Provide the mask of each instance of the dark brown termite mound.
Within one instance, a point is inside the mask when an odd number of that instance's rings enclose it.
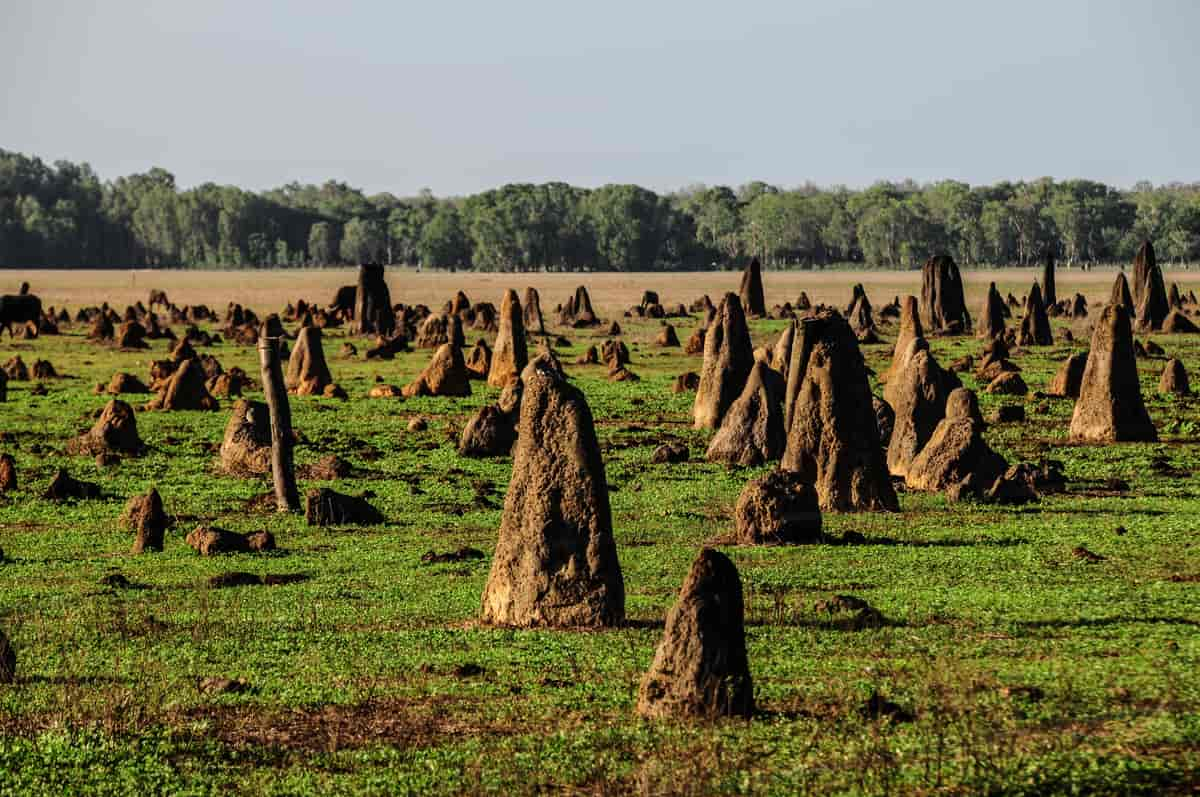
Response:
[[[375,525],[383,523],[385,519],[381,513],[363,498],[340,493],[328,488],[311,489],[306,496],[306,522],[311,526],[348,526]]]
[[[1188,374],[1181,360],[1172,357],[1167,363],[1160,378],[1158,393],[1187,396],[1191,394]]]
[[[392,309],[390,294],[385,278],[383,265],[365,264],[359,267],[358,282],[354,297],[353,331],[360,335],[377,334],[389,338],[395,330],[395,316]]]
[[[472,457],[486,457],[505,456],[510,453],[517,436],[516,419],[504,412],[496,405],[484,405],[464,426],[458,446],[458,452],[461,456]]]
[[[930,332],[950,334],[962,334],[971,328],[971,319],[965,303],[963,282],[958,268],[953,258],[947,255],[936,255],[925,262],[922,273],[921,312],[922,320]]]
[[[542,335],[546,334],[543,315],[540,305],[540,296],[536,288],[526,287],[524,302],[522,306],[524,327],[527,333]]]
[[[52,501],[85,500],[98,498],[102,495],[98,484],[74,479],[65,470],[59,467],[43,495],[44,499]]]
[[[766,308],[760,261],[754,257],[743,273],[739,289],[739,299],[746,315],[755,318],[760,318],[766,316]]]
[[[488,384],[493,387],[502,388],[518,378],[528,361],[527,349],[521,305],[515,291],[510,289],[505,292],[501,305],[498,331],[493,350],[488,378]]]
[[[1090,350],[1070,428],[1070,438],[1075,441],[1095,442],[1157,441],[1158,437],[1142,399],[1134,350],[1130,318],[1122,306],[1108,305],[1094,327]]]
[[[1057,302],[1057,298],[1055,274],[1055,261],[1053,249],[1047,247],[1044,252],[1042,281],[1041,288],[1042,297],[1046,308],[1054,306]]]
[[[165,512],[161,498],[157,490],[153,487],[144,495],[133,496],[127,503],[120,519],[121,526],[136,533],[132,550],[134,554],[163,551],[164,534],[169,524],[169,519]]]
[[[578,328],[597,326],[601,323],[592,308],[589,295],[586,287],[581,285],[577,287],[574,294],[561,309],[559,320],[560,325]]]
[[[144,446],[138,434],[135,413],[130,405],[118,399],[111,399],[103,409],[98,419],[89,431],[68,444],[68,452],[74,454],[94,455],[104,452],[136,455],[143,451]]]
[[[1162,273],[1157,263],[1153,246],[1149,240],[1144,240],[1135,256],[1134,271],[1133,299],[1136,305],[1136,319],[1138,328],[1144,330],[1158,330],[1170,309]]]
[[[888,474],[880,442],[873,397],[870,391],[866,366],[856,339],[847,322],[834,311],[825,310],[803,321],[794,351],[788,390],[795,388],[790,425],[781,468],[796,472],[816,487],[822,511],[898,511],[898,502]]]
[[[724,554],[705,547],[700,552],[683,584],[676,603],[667,615],[663,637],[659,644],[652,664],[640,686],[637,705],[637,714],[647,717],[701,718],[723,716],[750,717],[754,710],[753,689],[745,645],[743,594],[739,575],[735,566]]]
[[[151,391],[143,382],[134,375],[128,373],[120,372],[113,375],[104,391],[112,395],[131,394],[147,394]]]
[[[1195,334],[1200,333],[1200,328],[1180,310],[1174,308],[1166,316],[1161,325],[1161,332],[1164,334]]]
[[[18,478],[14,459],[11,454],[7,453],[0,454],[0,494],[11,492],[16,490],[18,486]]]
[[[718,429],[728,408],[742,392],[754,361],[752,343],[739,298],[728,292],[722,300],[716,316],[706,332],[703,364],[700,373],[700,382],[693,408],[694,425],[698,428]]]
[[[624,583],[614,541],[606,477],[590,409],[581,391],[569,384],[555,360],[541,354],[523,371],[520,416],[512,473],[491,571],[482,598],[482,621],[505,626],[596,627],[617,625],[624,621]]]
[[[995,283],[991,282],[981,311],[977,334],[979,338],[989,339],[1004,336],[1006,328],[1005,322],[1006,312],[1006,306],[996,287]]]
[[[2,631],[0,631],[0,684],[11,684],[15,683],[16,679],[17,658],[14,649],[8,639]]]
[[[740,494],[734,510],[735,534],[738,543],[743,545],[820,543],[823,539],[821,513],[815,488],[796,473],[774,470],[749,482]]]
[[[1038,284],[1034,282],[1026,299],[1025,310],[1017,337],[1017,343],[1021,346],[1048,346],[1053,344],[1053,335],[1042,295]]]

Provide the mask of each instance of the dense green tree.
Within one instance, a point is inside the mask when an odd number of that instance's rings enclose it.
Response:
[[[339,250],[337,232],[332,222],[316,222],[311,228],[308,241],[308,248],[309,262],[314,265],[328,265],[338,263],[337,254]]]
[[[457,267],[468,264],[470,252],[466,234],[463,228],[461,216],[457,208],[452,203],[443,203],[437,209],[428,223],[424,225],[417,247],[418,258],[421,265],[431,267]]]
[[[363,260],[501,270],[656,269],[737,266],[753,255],[779,267],[851,262],[886,268],[912,268],[933,252],[948,252],[963,264],[1029,265],[1050,248],[1067,264],[1130,260],[1143,238],[1151,239],[1164,262],[1188,263],[1200,258],[1200,184],[1136,185],[1127,192],[1089,180],[1006,182],[974,187],[952,180],[922,186],[911,181],[883,182],[861,190],[805,184],[789,191],[757,180],[736,188],[695,186],[663,197],[635,185],[609,185],[592,191],[562,183],[512,184],[450,201],[437,199],[427,188],[411,198],[384,192],[370,196],[338,180],[312,185],[293,183],[260,194],[210,182],[182,191],[169,171],[159,168],[103,182],[87,164],[52,163],[0,149],[0,265],[277,267],[350,263]]]
[[[386,231],[384,225],[373,219],[357,217],[347,222],[344,228],[339,250],[343,262],[354,264],[373,262],[378,262],[384,257],[386,250]]]

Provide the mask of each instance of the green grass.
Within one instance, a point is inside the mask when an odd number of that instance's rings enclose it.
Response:
[[[219,476],[212,466],[231,402],[216,413],[138,413],[147,455],[104,469],[64,450],[106,400],[91,389],[120,369],[146,377],[153,353],[120,353],[84,341],[81,332],[0,346],[0,357],[49,358],[62,375],[41,398],[14,381],[0,410],[0,449],[15,455],[21,488],[0,498],[0,625],[19,652],[19,683],[0,688],[0,793],[687,793],[1188,793],[1200,779],[1200,556],[1195,523],[1200,500],[1194,469],[1200,401],[1163,399],[1154,393],[1163,360],[1141,361],[1144,395],[1164,440],[1160,444],[1081,447],[1066,444],[1072,402],[1029,397],[1027,423],[992,426],[987,438],[1012,461],[1052,457],[1065,463],[1069,491],[1023,508],[948,503],[940,495],[901,493],[901,514],[826,515],[828,530],[863,532],[868,544],[726,549],[740,570],[746,595],[749,651],[760,715],[750,722],[658,723],[636,719],[632,706],[668,610],[698,546],[729,532],[731,509],[742,486],[757,473],[702,462],[707,436],[688,423],[692,395],[669,392],[676,373],[699,369],[699,359],[651,347],[655,324],[621,319],[640,383],[609,383],[603,368],[568,365],[597,336],[572,330],[561,356],[591,404],[604,453],[631,624],[604,632],[512,631],[479,627],[476,619],[512,462],[458,458],[452,432],[496,392],[475,381],[470,399],[366,399],[376,375],[396,385],[413,379],[431,354],[421,350],[384,363],[337,359],[340,333],[325,336],[331,369],[352,400],[292,398],[299,464],[336,452],[365,473],[333,485],[344,492],[369,491],[390,522],[380,527],[328,530],[248,506],[270,484]],[[131,556],[131,535],[116,524],[126,498],[156,484],[175,523],[162,554]],[[200,558],[182,540],[202,521],[240,531],[271,530],[281,549],[271,554]],[[855,594],[880,609],[889,622],[883,628],[853,631],[833,626],[812,605],[835,594]],[[103,485],[105,499],[61,506],[40,498],[55,468]],[[227,570],[307,574],[310,580],[284,586],[209,590],[207,577]],[[1043,389],[1070,346],[1027,350],[1017,360],[1032,391]],[[649,453],[668,436],[690,444],[692,463],[653,466]],[[914,715],[911,721],[866,718],[860,707],[876,691]],[[479,547],[489,558],[452,564],[421,565],[422,552]],[[228,344],[210,349],[224,364],[258,374],[254,350]],[[249,692],[212,696],[196,688],[201,677],[247,678]],[[1196,373],[1200,340],[1155,337]],[[982,347],[972,338],[931,342],[943,364]],[[872,367],[882,374],[891,353],[887,344],[865,348]],[[143,588],[113,591],[99,581],[116,571]],[[756,341],[768,341],[783,324],[754,322]],[[1071,553],[1080,544],[1106,558],[1090,565]],[[1157,456],[1186,472],[1178,478],[1151,467]],[[491,504],[475,500],[479,484],[495,486]],[[430,419],[428,432],[406,431],[415,415]],[[985,416],[1002,400],[980,394]],[[1127,493],[1109,489],[1114,477],[1129,482]]]

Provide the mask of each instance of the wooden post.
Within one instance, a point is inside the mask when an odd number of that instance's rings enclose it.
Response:
[[[279,338],[261,336],[258,345],[262,384],[269,411],[272,446],[272,472],[278,512],[299,512],[300,502],[293,467],[293,438],[290,415],[290,409],[279,357]]]

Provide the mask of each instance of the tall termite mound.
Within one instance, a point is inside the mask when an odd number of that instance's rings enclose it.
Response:
[[[1133,342],[1130,318],[1124,308],[1117,305],[1108,305],[1103,311],[1095,326],[1084,372],[1070,427],[1071,440],[1093,442],[1157,441],[1157,434],[1142,399]]]
[[[754,361],[752,342],[739,297],[728,292],[722,300],[716,315],[705,334],[704,355],[699,386],[693,407],[694,424],[698,428],[718,428],[728,408],[741,393]]]
[[[508,489],[492,567],[482,598],[482,619],[489,623],[512,626],[593,627],[617,625],[624,620],[624,583],[614,540],[606,476],[590,408],[582,392],[568,383],[556,360],[544,353],[528,365],[520,377],[523,385],[517,441],[514,451],[512,477]]]
[[[899,510],[884,458],[866,366],[856,338],[846,321],[834,311],[825,310],[801,322],[799,347],[794,346],[792,369],[797,378],[788,388],[795,387],[787,443],[781,467],[799,473],[815,484],[822,511],[842,511]]]

